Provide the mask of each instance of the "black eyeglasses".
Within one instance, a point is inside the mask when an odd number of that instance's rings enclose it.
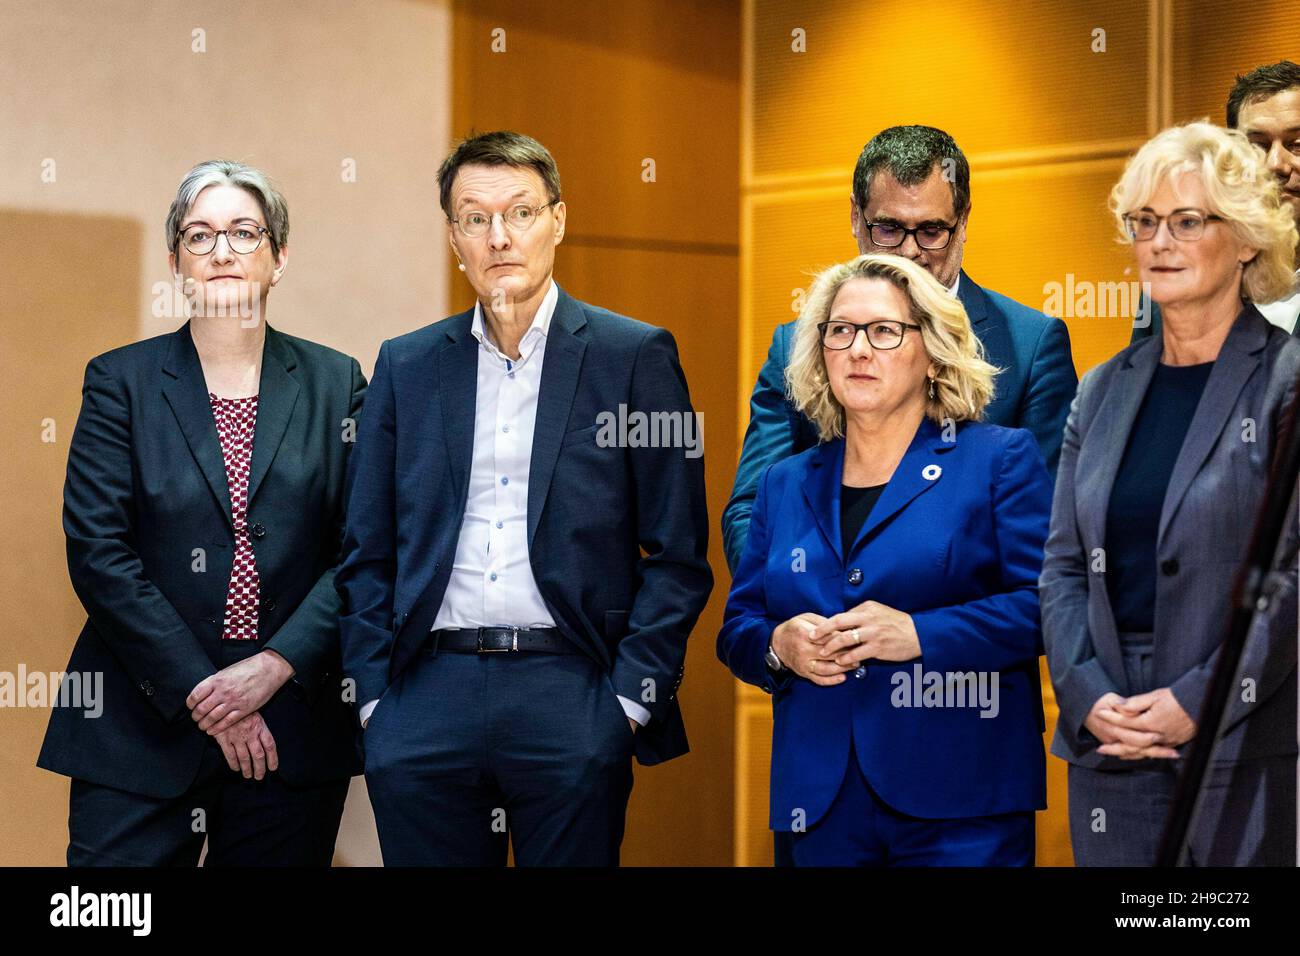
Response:
[[[892,320],[879,320],[863,324],[859,324],[833,320],[818,323],[823,347],[834,350],[848,349],[855,341],[859,330],[866,332],[868,342],[873,349],[880,350],[897,349],[902,343],[906,329],[921,331],[921,326]]]
[[[950,226],[932,223],[909,229],[896,222],[863,222],[872,243],[880,248],[894,248],[902,245],[908,236],[913,236],[920,249],[933,250],[945,248],[949,243],[952,235],[956,228],[956,224]]]
[[[192,254],[200,256],[210,254],[215,248],[218,236],[225,235],[231,251],[240,254],[248,254],[254,252],[260,245],[264,236],[269,235],[269,230],[262,226],[253,224],[240,224],[224,230],[214,230],[207,225],[196,224],[188,227],[179,233],[179,238],[187,250]]]
[[[1169,232],[1173,238],[1185,241],[1195,241],[1202,237],[1206,223],[1210,221],[1224,221],[1220,216],[1202,213],[1192,209],[1173,210],[1168,216],[1160,216],[1148,211],[1126,214],[1122,219],[1131,238],[1138,241],[1146,241],[1155,237],[1161,221],[1167,220]]]

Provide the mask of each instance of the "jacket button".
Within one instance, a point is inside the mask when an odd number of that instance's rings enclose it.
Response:
[[[140,690],[147,696],[153,696],[155,693],[155,688],[149,680],[144,680],[139,686]]]
[[[262,539],[266,533],[265,527],[259,522],[251,526],[250,533],[254,538]]]
[[[269,599],[262,602],[262,609],[267,612],[273,612],[276,608],[276,603],[273,599]]]
[[[1169,559],[1162,562],[1160,567],[1163,574],[1167,576],[1172,576],[1178,573],[1179,567],[1179,562],[1175,559]]]
[[[850,585],[859,585],[863,579],[863,573],[858,567],[850,570],[847,580]]]

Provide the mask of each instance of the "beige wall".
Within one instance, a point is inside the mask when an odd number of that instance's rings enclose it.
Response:
[[[60,521],[61,486],[85,362],[100,351],[178,327],[181,318],[153,314],[153,284],[169,281],[162,221],[181,176],[194,162],[217,157],[249,161],[271,173],[289,199],[291,225],[289,270],[270,298],[267,318],[274,327],[354,354],[369,375],[381,340],[446,315],[446,248],[436,210],[435,171],[448,143],[450,116],[450,12],[445,2],[346,0],[294,5],[235,0],[215,6],[148,2],[4,3],[0,7],[0,260],[6,290],[0,326],[0,520],[18,549],[0,558],[0,670],[62,670],[84,616],[67,580]],[[0,864],[61,864],[66,843],[67,780],[34,767],[47,711],[0,708]],[[360,777],[346,811],[336,863],[368,863],[380,859]],[[55,442],[40,440],[46,418],[54,420]],[[205,31],[206,52],[192,52],[196,29]],[[344,162],[355,160],[356,182],[343,181]],[[54,160],[55,181],[42,182],[46,160]]]

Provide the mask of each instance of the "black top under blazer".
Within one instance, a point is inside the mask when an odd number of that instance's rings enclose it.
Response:
[[[178,797],[195,781],[208,736],[194,723],[184,702],[195,685],[222,667],[219,643],[235,543],[224,461],[200,362],[188,322],[178,330],[107,352],[87,363],[80,413],[69,451],[63,517],[71,582],[89,617],[74,646],[67,671],[103,673],[103,710],[96,719],[70,707],[54,707],[37,765],[61,774],[157,798]],[[338,618],[340,604],[333,580],[341,543],[343,476],[367,382],[355,358],[275,330],[267,325],[248,490],[248,524],[260,578],[259,643],[288,659],[296,674],[260,710],[277,743],[280,777],[294,786],[347,778],[361,772],[357,719],[341,688]]]

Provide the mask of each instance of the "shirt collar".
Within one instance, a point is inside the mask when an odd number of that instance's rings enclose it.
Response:
[[[496,345],[487,333],[483,319],[481,303],[476,299],[471,329],[472,334],[486,351],[503,365],[516,369],[527,361],[535,349],[537,344],[547,336],[551,320],[558,301],[558,287],[552,278],[547,292],[539,306],[532,322],[520,341],[520,356],[518,360],[509,359]]]
[[[959,284],[960,286],[961,274],[959,271],[955,280],[951,287],[948,288],[948,293],[955,298],[957,295]]]

